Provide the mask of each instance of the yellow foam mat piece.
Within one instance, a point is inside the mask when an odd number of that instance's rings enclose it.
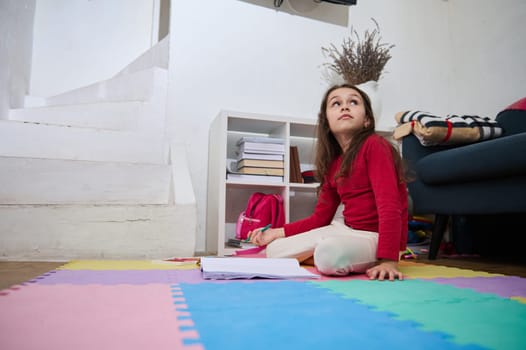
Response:
[[[199,268],[196,262],[192,260],[175,262],[162,260],[73,260],[63,265],[58,269],[71,270],[186,270]],[[485,277],[504,276],[501,274],[496,274],[479,271],[434,265],[422,263],[417,263],[405,261],[400,261],[399,266],[400,270],[406,278],[420,278],[424,279],[443,278],[466,277]]]
[[[515,300],[521,303],[526,304],[526,298],[524,297],[517,296],[513,296],[509,299]]]
[[[501,274],[497,274],[458,268],[441,266],[422,263],[418,263],[402,261],[398,264],[400,270],[406,278],[419,278],[423,279],[444,278],[467,277],[489,277],[504,276]]]
[[[194,269],[198,268],[197,262],[192,260],[181,262],[174,262],[162,260],[73,260],[60,267],[59,269],[68,270],[175,270],[181,270]]]

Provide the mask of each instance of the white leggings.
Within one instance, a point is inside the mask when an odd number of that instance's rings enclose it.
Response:
[[[338,221],[333,221],[330,225],[292,236],[284,238],[277,239],[267,245],[266,252],[267,257],[272,258],[296,258],[301,262],[313,256],[315,266],[322,274],[329,275],[346,275],[353,272],[362,273],[375,264],[378,239],[378,233],[374,232],[357,230],[353,229]]]

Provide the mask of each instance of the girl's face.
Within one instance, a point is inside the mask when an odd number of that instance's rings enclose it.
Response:
[[[326,115],[330,130],[334,134],[336,138],[350,136],[356,132],[368,126],[370,122],[366,114],[364,102],[359,92],[351,88],[344,87],[336,89],[330,93],[327,99],[327,104]]]

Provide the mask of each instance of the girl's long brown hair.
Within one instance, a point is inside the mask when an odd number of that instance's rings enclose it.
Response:
[[[322,100],[318,116],[316,152],[315,160],[316,170],[316,177],[320,184],[320,189],[323,184],[328,173],[331,163],[342,153],[342,149],[330,129],[328,122],[326,113],[329,94],[338,88],[350,88],[358,92],[363,99],[364,103],[366,118],[369,122],[369,124],[352,136],[351,142],[343,155],[341,166],[336,177],[344,176],[352,171],[352,164],[360,148],[366,139],[371,135],[375,133],[375,121],[370,99],[367,94],[355,86],[350,84],[343,84],[333,86],[327,90]],[[399,151],[390,143],[396,167],[400,181],[404,181],[404,167]]]

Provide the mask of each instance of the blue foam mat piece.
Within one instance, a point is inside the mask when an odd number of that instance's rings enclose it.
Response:
[[[430,350],[459,349],[484,349],[473,344],[463,346],[450,341],[448,335],[438,332],[429,332],[421,330],[415,322],[395,319],[389,312],[375,310],[361,303],[338,294],[309,282],[280,281],[275,283],[251,283],[233,282],[222,284],[179,284],[187,303],[187,307],[199,336],[199,342],[208,350],[217,349],[242,349],[246,350],[295,348],[296,349],[404,349],[413,348],[416,343]]]

